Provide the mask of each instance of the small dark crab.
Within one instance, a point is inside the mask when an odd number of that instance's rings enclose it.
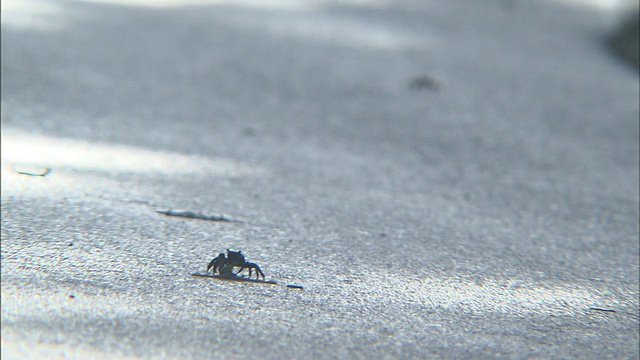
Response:
[[[258,265],[247,261],[241,251],[233,251],[226,249],[227,254],[221,253],[208,264],[207,268],[207,272],[211,271],[214,274],[218,274],[224,277],[235,277],[246,269],[249,271],[249,278],[251,278],[255,269],[257,280],[261,276],[264,280],[265,276]],[[233,269],[237,267],[241,269],[234,273]]]

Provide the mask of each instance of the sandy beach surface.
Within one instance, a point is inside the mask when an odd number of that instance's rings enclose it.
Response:
[[[639,350],[638,127],[639,72],[608,49],[605,39],[616,25],[618,14],[608,7],[555,1],[408,1],[146,1],[112,2],[9,0],[2,2],[2,203],[1,282],[2,358],[338,359],[637,358]],[[275,284],[196,277],[224,249],[239,250]]]

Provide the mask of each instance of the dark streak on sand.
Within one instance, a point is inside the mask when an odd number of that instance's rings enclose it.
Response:
[[[212,278],[216,279],[228,281],[247,282],[266,284],[270,284],[274,285],[278,283],[270,280],[266,280],[252,279],[243,277],[235,276],[229,276],[213,275],[207,274],[195,273],[191,276],[198,277]]]
[[[590,311],[596,311],[605,312],[616,313],[616,310],[612,309],[608,309],[595,307],[591,307],[587,309]]]
[[[160,210],[155,210],[156,213],[162,214],[167,216],[182,217],[182,218],[195,219],[211,221],[234,222],[239,222],[236,220],[229,219],[221,214],[207,214],[186,210],[162,209]]]
[[[22,175],[38,177],[44,177],[50,173],[52,169],[47,167],[26,166],[18,165],[14,165],[13,170],[17,173]]]

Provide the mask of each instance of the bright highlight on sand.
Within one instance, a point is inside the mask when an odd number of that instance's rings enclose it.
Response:
[[[486,279],[481,282],[465,279],[432,277],[412,280],[404,279],[385,280],[379,279],[365,281],[378,284],[378,289],[370,294],[382,301],[389,298],[404,302],[413,303],[418,302],[435,311],[439,309],[450,311],[479,314],[492,313],[512,316],[533,315],[558,315],[571,316],[586,312],[594,308],[603,309],[614,309],[619,305],[613,294],[609,294],[604,291],[572,284],[542,282],[528,283],[524,281],[505,281],[497,279]]]
[[[150,150],[140,147],[89,142],[85,141],[29,134],[21,131],[3,129],[2,140],[2,153],[3,165],[18,164],[29,164],[38,165],[54,169],[61,168],[116,173],[134,173],[171,175],[188,174],[235,176],[254,174],[259,170],[229,159],[219,158],[212,158],[196,155],[186,155],[170,152]]]

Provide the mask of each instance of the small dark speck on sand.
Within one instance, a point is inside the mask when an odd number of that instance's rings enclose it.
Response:
[[[428,75],[422,75],[414,78],[409,82],[409,88],[413,90],[419,91],[424,90],[432,90],[432,91],[440,89],[440,85],[438,81],[432,77]]]
[[[294,289],[303,290],[303,286],[297,285],[288,284],[287,287],[288,288]]]

